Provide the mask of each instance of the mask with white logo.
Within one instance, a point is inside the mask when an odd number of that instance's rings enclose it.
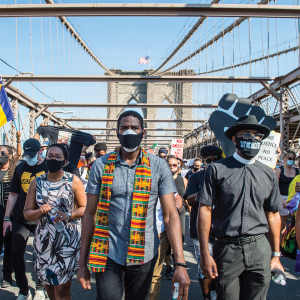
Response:
[[[260,150],[261,146],[261,141],[257,140],[253,135],[253,137],[249,139],[245,139],[241,137],[236,137],[236,148],[240,151],[242,155],[249,159],[251,159],[257,155]]]
[[[138,134],[134,131],[130,129],[128,130],[126,130],[122,135],[118,133],[117,135],[120,142],[123,148],[126,152],[131,153],[137,150],[142,140],[143,136],[143,132],[140,134]]]
[[[33,166],[37,164],[38,160],[38,152],[35,157],[32,158],[24,157],[26,161],[29,166]]]

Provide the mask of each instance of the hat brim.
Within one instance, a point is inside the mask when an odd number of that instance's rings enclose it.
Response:
[[[35,151],[31,152],[25,152],[23,153],[23,157],[27,156],[31,158],[35,157],[38,151],[33,152]]]
[[[238,124],[240,125],[235,125],[229,128],[225,131],[225,136],[230,140],[232,140],[232,136],[233,136],[239,131],[245,129],[251,129],[259,131],[262,134],[264,134],[263,140],[267,138],[269,135],[271,131],[267,126],[259,124]]]

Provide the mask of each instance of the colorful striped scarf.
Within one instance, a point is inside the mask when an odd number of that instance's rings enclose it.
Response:
[[[133,264],[144,264],[145,246],[145,234],[146,220],[149,198],[150,198],[151,186],[152,181],[150,163],[148,154],[141,148],[142,154],[142,159],[141,164],[137,166],[135,176],[132,204],[131,223],[129,245],[126,262]],[[105,272],[106,265],[109,249],[109,213],[109,206],[111,198],[111,192],[116,160],[118,155],[119,149],[110,155],[105,165],[102,178],[100,197],[98,205],[95,228],[94,234],[90,249],[89,264],[88,262],[89,270],[95,272]]]

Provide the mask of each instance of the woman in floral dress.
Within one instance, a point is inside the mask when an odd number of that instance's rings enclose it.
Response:
[[[81,219],[84,213],[86,204],[86,196],[83,185],[78,177],[62,170],[63,166],[68,159],[68,153],[66,149],[59,144],[54,144],[49,147],[46,158],[48,173],[45,174],[33,180],[28,191],[24,212],[25,219],[29,221],[40,220],[35,231],[34,250],[36,257],[35,266],[36,274],[41,281],[45,282],[48,295],[51,300],[71,299],[70,292],[71,284],[74,273],[77,271],[80,251],[81,229]],[[50,209],[56,209],[56,216],[52,223],[49,215]],[[55,224],[61,221],[64,225],[64,231],[57,231]]]

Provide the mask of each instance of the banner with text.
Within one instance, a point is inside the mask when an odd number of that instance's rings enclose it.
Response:
[[[183,157],[183,150],[184,140],[182,139],[172,139],[171,150],[171,155],[173,155],[177,157],[182,159]]]
[[[256,157],[257,160],[266,165],[272,168],[275,168],[277,163],[277,150],[280,145],[280,142],[281,134],[274,131],[271,131],[269,137],[262,141],[261,149]]]

